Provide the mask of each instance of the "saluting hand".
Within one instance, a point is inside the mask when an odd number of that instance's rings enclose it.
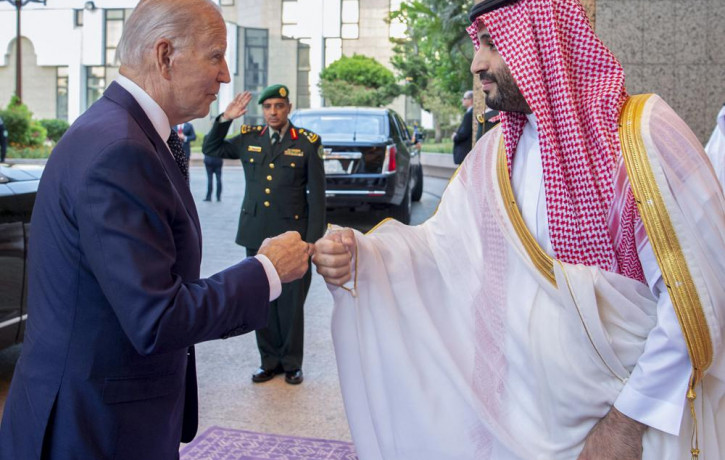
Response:
[[[282,283],[287,283],[299,279],[307,272],[309,265],[309,258],[314,252],[314,245],[303,241],[299,233],[295,231],[288,231],[275,237],[265,239],[258,251],[258,254],[263,254],[271,261],[275,268]]]
[[[315,252],[312,260],[317,267],[317,272],[322,275],[326,282],[333,285],[341,286],[351,279],[352,275],[352,260],[356,250],[356,243],[354,234],[352,230],[348,228],[330,231],[315,243]]]
[[[252,98],[252,94],[248,91],[242,93],[238,93],[230,103],[225,110],[223,114],[224,118],[228,120],[232,120],[237,118],[243,115],[247,112],[247,107]]]

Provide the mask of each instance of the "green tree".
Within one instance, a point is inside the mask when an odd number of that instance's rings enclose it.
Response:
[[[458,1],[440,0],[416,0],[402,3],[399,10],[391,12],[390,20],[402,22],[407,30],[406,39],[390,39],[394,44],[394,55],[391,62],[399,77],[407,82],[402,90],[433,115],[436,142],[440,142],[442,135],[442,125],[461,113],[460,104],[461,95],[466,89],[471,89],[472,79],[469,68],[473,53],[473,48],[469,37],[465,29],[469,24],[467,16],[473,0]]]
[[[368,106],[379,107],[389,104],[394,98],[400,94],[400,88],[397,84],[394,73],[373,58],[356,54],[351,57],[344,56],[331,64],[320,73],[320,90],[328,105],[337,106],[349,105],[354,106]]]

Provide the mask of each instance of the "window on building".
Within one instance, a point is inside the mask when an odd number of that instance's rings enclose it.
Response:
[[[323,0],[323,25],[322,23],[323,31],[323,37],[328,38],[339,38],[341,33],[341,0]]]
[[[247,28],[245,32],[244,87],[244,89],[252,93],[254,102],[259,94],[267,85],[268,53],[268,30]],[[250,124],[263,124],[263,117],[257,104],[249,104],[248,111],[245,115],[245,120]]]
[[[116,55],[116,50],[122,34],[125,17],[125,10],[121,9],[105,9],[105,62],[107,66],[118,67],[119,65]]]
[[[282,0],[282,29],[281,33],[283,38],[295,38],[299,36],[299,27],[298,23],[299,17],[299,5],[298,0]]]
[[[79,27],[83,26],[83,9],[75,9],[73,10],[74,16],[74,27]]]
[[[392,38],[406,38],[406,25],[399,19],[395,19],[390,21],[389,28],[389,36]],[[391,13],[399,10],[402,2],[401,0],[390,0],[390,11]]]
[[[309,83],[309,75],[311,70],[310,51],[310,45],[300,40],[298,43],[297,57],[298,63],[297,88],[296,93],[297,97],[296,106],[298,108],[310,108],[310,99],[311,99]]]
[[[359,39],[359,0],[342,0],[341,15],[341,38],[346,39]]]
[[[68,120],[68,66],[56,67],[56,119]]]
[[[101,97],[106,86],[105,82],[106,78],[106,70],[104,66],[85,66],[86,74],[86,105],[85,109],[87,109],[96,101]]]

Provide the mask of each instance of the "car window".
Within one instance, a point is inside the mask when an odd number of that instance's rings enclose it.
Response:
[[[354,135],[373,135],[375,136],[386,135],[386,131],[383,116],[372,114],[324,114],[306,113],[296,115],[293,120],[294,125],[308,129],[320,135],[323,139],[327,136]]]
[[[393,114],[389,114],[388,120],[389,119],[391,137],[397,138],[401,138],[401,135],[399,127],[396,122]]]
[[[398,122],[402,136],[404,140],[410,140],[410,133],[405,123],[402,119],[398,114],[395,114],[396,121]]]

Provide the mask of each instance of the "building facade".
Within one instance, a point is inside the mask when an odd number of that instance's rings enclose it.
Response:
[[[386,21],[390,11],[398,8],[402,0],[216,0],[221,6],[228,28],[228,60],[232,77],[231,84],[223,86],[218,100],[211,109],[210,117],[220,113],[236,92],[249,90],[255,93],[268,84],[283,83],[291,89],[293,105],[298,108],[324,106],[318,89],[319,71],[342,55],[365,54],[390,67],[392,52],[390,37],[400,37],[404,30]],[[725,2],[721,0],[659,0],[582,0],[595,21],[596,31],[624,64],[629,92],[656,92],[672,105],[704,143],[713,128],[716,113],[725,101],[725,46]],[[30,2],[21,11],[21,37],[23,100],[37,118],[62,118],[71,122],[93,103],[118,73],[115,51],[125,21],[138,0],[47,0],[45,6]],[[0,107],[6,106],[15,90],[16,10],[9,2],[0,0]],[[421,119],[420,108],[400,96],[391,106],[408,121]],[[247,123],[262,122],[256,104],[245,117]],[[211,123],[209,118],[193,121],[198,130],[206,131]]]
[[[317,87],[320,70],[344,54],[359,53],[374,57],[387,66],[392,52],[389,25],[385,22],[391,7],[396,8],[399,2],[387,0],[280,0],[264,2],[253,0],[216,0],[220,4],[227,26],[228,41],[227,58],[233,82],[222,86],[218,100],[212,105],[208,119],[194,121],[195,128],[203,132],[209,128],[211,121],[231,100],[237,92],[248,90],[255,94],[269,84],[282,83],[291,89],[292,102],[296,108],[318,107],[324,104]],[[125,22],[138,0],[47,0],[45,5],[30,3],[21,9],[22,97],[36,118],[59,118],[72,122],[98,98],[119,73],[115,53]],[[16,90],[16,11],[13,5],[0,1],[0,56],[0,107],[5,107]],[[262,123],[262,117],[258,106],[252,103],[245,117],[245,123]],[[394,104],[400,113],[410,112],[417,120],[421,113],[407,106],[403,97]]]

